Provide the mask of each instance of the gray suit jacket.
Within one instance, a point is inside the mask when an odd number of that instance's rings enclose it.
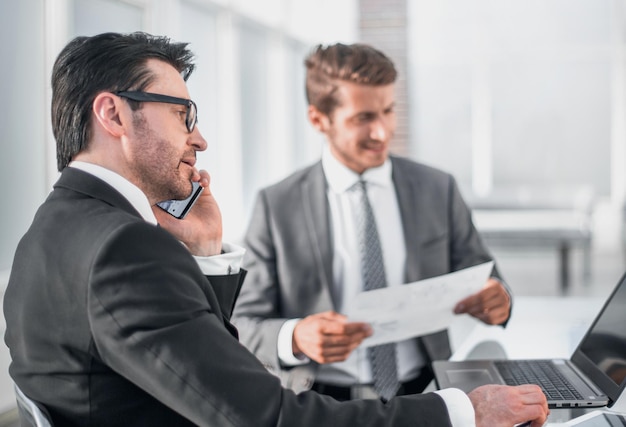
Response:
[[[38,211],[29,230],[19,244],[4,301],[4,311],[7,327],[5,339],[11,353],[10,374],[18,386],[32,399],[44,405],[58,426],[154,427],[199,426],[362,426],[450,426],[444,401],[435,394],[394,399],[386,405],[379,401],[356,401],[343,404],[311,391],[299,396],[286,389],[239,342],[229,317],[242,278],[240,274],[215,277],[204,276],[189,251],[168,232],[145,222],[122,195],[102,181],[80,170],[66,168],[52,193]]]
[[[298,391],[309,389],[314,381],[316,367],[314,363],[296,368],[286,368],[280,365],[277,353],[277,339],[279,330],[286,320],[335,309],[331,291],[333,254],[328,203],[326,194],[327,186],[321,161],[263,190],[259,193],[245,240],[247,250],[245,262],[248,274],[233,314],[233,321],[240,331],[240,339],[261,361],[271,371],[281,377],[284,385]],[[488,261],[492,259],[471,221],[471,215],[451,175],[407,159],[392,156],[393,171],[392,175],[400,208],[406,248],[405,278],[407,283],[447,273]],[[415,343],[430,360],[447,359],[451,355],[447,332],[443,331],[416,339]],[[499,277],[498,272],[494,269],[493,275]]]

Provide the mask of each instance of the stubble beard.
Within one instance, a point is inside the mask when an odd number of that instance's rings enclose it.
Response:
[[[137,143],[133,147],[133,157],[136,161],[131,163],[130,167],[140,187],[151,200],[160,201],[172,199],[181,200],[189,196],[192,190],[191,175],[186,179],[181,178],[179,170],[180,162],[180,156],[166,139],[159,137],[150,127],[141,113],[135,112],[133,119]],[[174,161],[179,162],[173,167]]]

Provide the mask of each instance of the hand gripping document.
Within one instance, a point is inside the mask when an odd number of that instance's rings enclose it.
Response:
[[[349,320],[369,323],[373,329],[373,335],[363,341],[362,346],[367,347],[391,342],[395,342],[443,330],[450,326],[455,316],[454,308],[459,301],[481,290],[484,286],[493,268],[493,261],[444,275],[398,286],[389,286],[384,288],[362,292],[350,303],[347,312]]]

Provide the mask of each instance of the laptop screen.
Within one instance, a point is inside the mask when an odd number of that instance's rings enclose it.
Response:
[[[572,361],[606,393],[612,401],[616,400],[626,383],[626,274],[625,274],[605,304],[602,310],[574,353]]]

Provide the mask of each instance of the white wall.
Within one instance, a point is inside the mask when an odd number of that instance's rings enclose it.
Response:
[[[619,250],[622,208],[626,195],[626,133],[625,48],[626,6],[622,0],[539,0],[517,1],[416,0],[409,3],[410,38],[411,114],[413,153],[416,158],[453,172],[468,198],[497,201],[532,200],[571,204],[582,192],[591,190],[597,198],[594,245],[605,250]]]
[[[17,2],[2,2],[0,9],[0,56],[4,60],[0,76],[0,94],[2,98],[0,117],[0,192],[5,203],[4,208],[0,210],[0,302],[3,295],[15,246],[31,221],[34,213],[47,191],[47,168],[43,124],[47,111],[44,101],[44,87],[46,79],[44,71],[44,16],[40,0],[25,0]],[[0,345],[0,411],[15,405],[7,369],[9,360],[8,350],[3,341]],[[0,319],[0,337],[4,336],[5,325],[3,315]]]

